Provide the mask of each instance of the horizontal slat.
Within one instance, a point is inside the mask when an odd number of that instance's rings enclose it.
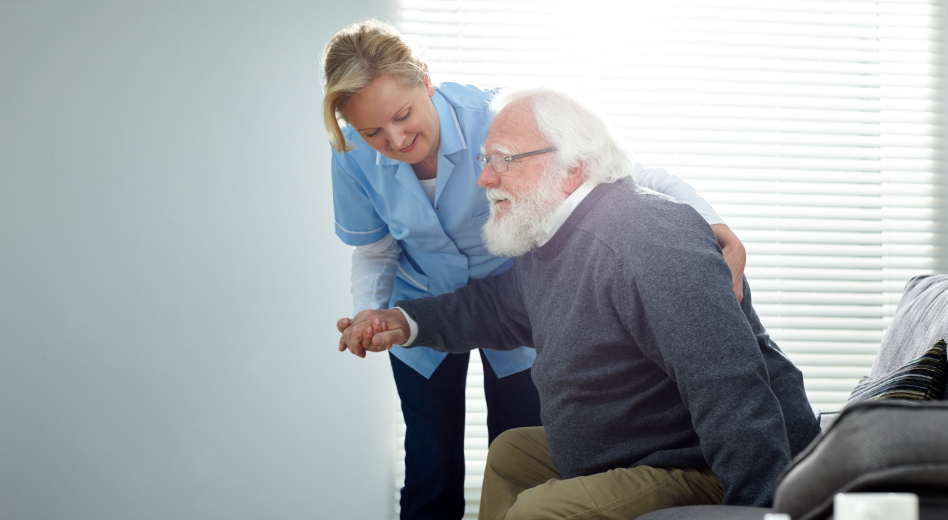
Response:
[[[875,358],[875,354],[865,355],[841,354],[798,354],[790,353],[789,356],[794,363],[799,366],[816,366],[827,367],[840,366],[844,367],[857,366],[871,367]]]
[[[762,303],[755,298],[755,310],[761,315],[778,315],[786,317],[818,317],[822,319],[853,317],[872,318],[873,326],[878,327],[881,319],[886,313],[886,309],[881,305],[829,305],[821,304],[819,299],[811,302],[794,304],[785,303],[775,304]],[[842,326],[838,328],[846,328]]]
[[[789,49],[774,57],[773,49],[760,49],[756,52],[748,52],[745,47],[698,46],[667,45],[657,48],[652,43],[647,54],[623,49],[609,52],[599,47],[596,53],[585,56],[585,65],[615,63],[617,58],[622,57],[622,66],[640,69],[656,67],[663,69],[692,68],[706,69],[711,65],[724,70],[760,70],[765,60],[769,70],[775,72],[803,71],[812,73],[935,76],[944,63],[938,61],[941,55],[922,53],[886,53],[885,59],[876,52],[839,52],[814,50]],[[509,64],[536,63],[555,63],[558,56],[568,59],[574,55],[587,54],[588,50],[576,47],[575,42],[559,40],[559,43],[542,49],[490,50],[467,50],[448,47],[440,51],[440,58],[447,62],[463,62],[466,67],[505,67]]]
[[[895,160],[906,161],[923,161],[914,168],[929,172],[941,164],[944,155],[942,151],[932,148],[866,147],[799,145],[788,143],[756,143],[752,142],[738,143],[727,142],[663,141],[654,140],[635,143],[637,150],[651,154],[681,153],[693,156],[705,154],[709,156],[760,156],[770,164],[804,160],[836,159],[858,161],[871,161],[871,163],[861,163],[858,167],[867,170],[878,170],[885,167],[880,161],[888,160],[887,165],[893,165]]]
[[[831,2],[784,0],[774,0],[764,3],[751,0],[718,0],[713,3],[703,0],[668,0],[658,5],[655,1],[641,0],[625,0],[622,5],[654,9],[674,9],[674,14],[681,16],[694,15],[696,9],[708,9],[712,4],[718,13],[735,9],[765,13],[776,13],[799,11],[807,13],[839,13],[890,15],[940,16],[944,4],[938,0],[904,0],[876,2]],[[559,6],[563,9],[570,8],[571,3],[564,0],[510,0],[506,1],[490,0],[400,0],[402,11],[415,10],[434,12],[441,10],[470,12],[478,10],[500,13],[524,12],[531,13],[542,12]],[[616,2],[593,0],[582,3],[582,10],[593,13],[597,8],[606,10],[605,14],[614,13]],[[689,8],[684,14],[680,8]],[[711,19],[709,13],[705,19]],[[727,19],[736,19],[728,15]]]
[[[774,183],[780,182],[803,183],[817,186],[824,183],[857,185],[861,184],[872,185],[880,185],[882,189],[887,190],[897,185],[904,189],[922,190],[923,193],[930,193],[944,196],[944,187],[940,185],[941,175],[938,171],[902,172],[893,172],[885,170],[879,170],[872,172],[861,172],[842,170],[790,170],[781,165],[774,165],[770,168],[732,168],[680,166],[669,170],[674,174],[693,179],[697,182],[706,182],[710,188],[715,185],[711,183],[716,180],[720,182],[731,181],[757,182],[764,180]],[[917,188],[912,185],[922,185]]]
[[[778,344],[783,341],[843,341],[874,342],[878,343],[882,337],[882,330],[851,330],[802,328],[808,325],[805,323],[794,325],[803,325],[796,328],[780,328],[771,323],[767,327],[772,336],[778,339]],[[766,316],[761,316],[762,322]]]
[[[832,182],[831,178],[822,182],[788,181],[773,181],[763,175],[764,179],[734,181],[726,180],[700,180],[696,181],[709,191],[728,193],[761,193],[799,195],[819,195],[832,196],[841,195],[867,197],[877,205],[891,207],[893,203],[904,202],[911,206],[917,207],[919,202],[928,203],[943,198],[943,189],[937,185],[917,183],[900,183],[880,182],[875,184]]]
[[[762,58],[773,61],[792,60],[818,62],[821,55],[825,57],[824,62],[855,63],[879,63],[939,65],[944,52],[944,44],[935,40],[909,40],[889,49],[880,46],[880,42],[868,43],[860,40],[826,37],[816,38],[786,37],[756,34],[683,32],[675,28],[646,29],[624,32],[621,36],[609,36],[610,45],[598,46],[596,58],[620,54],[658,61],[656,56],[666,60],[681,56],[726,56],[738,58]],[[417,44],[429,49],[437,49],[443,61],[461,60],[490,62],[490,56],[498,54],[498,62],[518,61],[517,55],[509,56],[512,43],[508,40],[495,40],[480,38],[468,38],[450,31],[454,27],[444,25],[445,34],[435,34],[415,39]],[[515,46],[520,52],[576,52],[575,42],[567,40],[520,39]],[[583,46],[596,42],[596,37],[592,36]],[[747,39],[753,37],[755,46],[747,46]]]
[[[781,83],[791,85],[811,85],[833,84],[840,86],[872,88],[889,88],[942,89],[944,84],[940,76],[935,76],[942,71],[938,69],[929,74],[902,75],[898,74],[836,74],[829,72],[757,70],[750,68],[722,69],[708,68],[706,62],[704,67],[689,68],[639,67],[611,65],[610,70],[611,81],[619,82],[678,79],[682,81],[696,80],[730,82],[769,83]],[[527,84],[553,84],[577,88],[586,87],[593,68],[604,68],[593,64],[557,72],[562,62],[552,56],[536,62],[517,63],[516,69],[489,64],[474,63],[464,65],[445,63],[433,68],[440,80],[451,81],[458,80],[487,86]]]
[[[748,192],[720,194],[717,199],[725,203],[735,203],[752,199],[756,204],[777,205],[813,206],[867,208],[878,207],[882,204],[878,197],[838,196],[827,196],[816,194],[779,193],[769,190],[765,192],[757,192],[750,196]],[[887,196],[885,201],[887,207],[892,208],[927,206],[939,201],[934,197],[915,197]]]
[[[753,255],[747,262],[748,268],[752,270],[764,267],[794,267],[818,269],[840,269],[881,270],[895,266],[904,269],[916,269],[920,271],[929,269],[932,263],[930,259],[911,256],[900,257],[896,259],[888,258],[828,258],[816,256],[773,256]],[[830,271],[829,276],[835,274]]]
[[[788,341],[780,342],[779,346],[782,350],[790,354],[822,354],[831,353],[842,354],[865,355],[875,356],[878,350],[879,344],[872,342],[833,342],[811,341]]]
[[[858,379],[867,375],[871,366],[857,366],[853,365],[849,366],[804,366],[799,367],[805,378],[809,379],[814,378],[843,378]]]
[[[814,232],[831,230],[835,232],[876,233],[881,237],[888,232],[944,233],[942,227],[937,223],[927,220],[883,220],[845,219],[782,218],[766,218],[762,217],[757,219],[741,218],[729,218],[731,226],[745,230],[762,230],[766,231],[777,230],[814,231]]]
[[[795,22],[792,14],[781,17],[767,16],[767,11],[709,10],[698,9],[682,12],[673,8],[666,10],[652,6],[645,10],[617,9],[613,3],[611,11],[596,10],[596,4],[584,2],[581,10],[564,2],[546,2],[541,9],[516,9],[529,4],[519,2],[508,2],[503,17],[480,9],[463,12],[445,10],[429,12],[406,10],[402,12],[402,26],[406,32],[425,32],[429,34],[451,34],[448,29],[456,26],[458,36],[484,36],[486,30],[505,31],[513,46],[524,37],[548,36],[559,31],[565,39],[585,36],[600,39],[606,38],[610,29],[622,29],[629,30],[667,28],[671,31],[698,33],[726,33],[748,35],[810,36],[815,37],[933,40],[941,18],[936,16],[911,16],[875,18],[871,16],[803,15],[804,23]],[[892,25],[878,26],[870,25],[887,21]],[[743,14],[750,15],[741,20],[734,20]],[[708,14],[715,15],[710,18],[700,18]],[[622,39],[621,32],[613,37]],[[599,32],[592,31],[598,26]]]
[[[651,150],[653,145],[644,143],[658,143],[675,142],[678,146],[688,148],[690,143],[713,143],[718,146],[730,143],[742,143],[754,145],[764,144],[771,146],[812,146],[822,148],[850,147],[859,151],[854,156],[865,156],[867,148],[873,148],[872,152],[875,157],[884,157],[890,154],[897,157],[912,153],[943,154],[944,139],[937,135],[915,136],[881,134],[878,127],[872,127],[873,135],[819,133],[820,128],[813,128],[813,133],[788,133],[770,128],[770,132],[764,133],[747,128],[725,129],[710,133],[705,129],[684,127],[650,128],[638,125],[640,121],[633,119],[622,119],[613,117],[610,122],[616,129],[616,133],[619,138],[634,144],[641,150]]]
[[[806,381],[805,385],[808,392],[829,391],[840,391],[848,393],[854,388],[862,376],[858,378],[811,378]]]
[[[754,266],[748,269],[748,273],[752,273],[756,284],[766,279],[775,279],[809,281],[824,281],[836,283],[850,281],[881,281],[889,278],[888,274],[878,269],[857,269],[851,268],[829,269],[822,269],[803,267],[783,266],[779,267],[761,266]]]
[[[604,106],[603,112],[612,125],[618,128],[621,133],[625,128],[639,130],[651,128],[660,129],[672,129],[686,131],[703,131],[733,130],[760,133],[778,140],[783,133],[797,134],[801,140],[813,135],[829,135],[844,136],[848,139],[881,140],[891,137],[905,139],[917,137],[924,139],[937,138],[943,126],[940,120],[928,123],[858,122],[824,120],[816,124],[810,121],[801,121],[752,118],[736,118],[731,114],[725,114],[717,117],[698,118],[690,111],[677,111],[673,114],[637,115],[633,118],[622,119],[611,106]]]
[[[706,198],[717,206],[720,214],[738,217],[764,216],[768,218],[792,219],[808,216],[815,218],[848,220],[853,219],[869,220],[878,219],[888,222],[903,220],[911,221],[929,219],[936,222],[944,219],[944,211],[937,207],[913,207],[899,208],[895,212],[892,208],[813,206],[772,204],[766,205],[756,204],[751,200],[720,200],[717,194],[710,194]],[[939,200],[932,200],[933,204],[942,202]]]
[[[785,55],[791,56],[821,51],[834,52],[875,53],[881,61],[896,61],[897,57],[907,54],[915,55],[912,61],[936,60],[945,53],[944,42],[934,38],[933,33],[920,38],[882,39],[846,38],[839,35],[825,35],[815,36],[801,35],[763,34],[757,33],[752,36],[755,44],[761,55],[765,52],[771,52],[776,60]],[[647,28],[624,32],[620,37],[623,44],[615,46],[635,52],[640,48],[634,44],[649,45],[641,50],[698,44],[732,48],[737,55],[754,52],[746,49],[749,35],[743,32],[682,31],[675,27]],[[511,48],[510,40],[485,38],[483,34],[462,33],[461,24],[448,24],[409,22],[415,26],[438,31],[422,36],[409,36],[412,42],[424,48],[439,51],[443,49],[459,49],[503,50]],[[516,42],[517,47],[533,50],[544,50],[552,42],[542,39],[521,39]]]

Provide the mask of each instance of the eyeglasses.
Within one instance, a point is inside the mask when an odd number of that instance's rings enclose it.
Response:
[[[477,154],[476,159],[482,170],[489,162],[493,170],[497,173],[505,173],[508,169],[508,163],[512,161],[527,157],[556,151],[556,147],[551,147],[529,152],[507,156],[497,153],[488,155],[482,154]]]

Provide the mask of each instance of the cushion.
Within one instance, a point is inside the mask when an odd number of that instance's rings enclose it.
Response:
[[[857,385],[846,404],[858,401],[890,399],[921,400],[941,400],[945,392],[946,376],[948,376],[948,357],[946,357],[946,342],[942,339],[937,342],[927,352],[886,375],[875,379],[866,378]]]
[[[827,431],[796,457],[781,477],[775,494],[774,511],[790,514],[794,520],[824,520],[832,513],[833,497],[838,492],[912,492],[919,495],[923,512],[944,508],[948,495],[948,405],[947,401],[922,401],[878,400],[857,402],[845,407]]]
[[[870,374],[871,378],[875,379],[893,372],[910,360],[918,358],[939,339],[948,338],[948,275],[922,275],[909,280],[890,324],[884,336]]]

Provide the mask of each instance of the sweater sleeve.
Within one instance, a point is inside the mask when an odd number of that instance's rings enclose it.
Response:
[[[687,226],[666,226],[653,222],[647,233],[639,233],[626,254],[630,261],[624,262],[619,274],[629,285],[629,291],[617,291],[616,302],[636,342],[647,356],[660,366],[677,385],[683,404],[689,411],[705,459],[721,481],[725,494],[723,503],[732,505],[765,506],[771,503],[779,475],[790,461],[790,448],[780,404],[770,386],[766,364],[752,329],[731,288],[730,272],[710,230],[699,225],[698,215],[690,214]]]
[[[513,269],[498,276],[485,279],[472,280],[470,284],[452,292],[434,297],[400,301],[395,304],[417,323],[418,334],[411,346],[426,346],[442,352],[463,353],[479,348],[488,348],[496,350],[511,350],[524,346],[533,347],[532,332],[519,287],[515,265]]]

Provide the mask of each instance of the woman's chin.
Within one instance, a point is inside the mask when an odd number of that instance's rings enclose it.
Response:
[[[427,156],[427,152],[420,146],[424,143],[417,143],[412,149],[407,152],[395,151],[390,151],[387,153],[383,153],[386,157],[410,164],[417,164],[423,161]]]

